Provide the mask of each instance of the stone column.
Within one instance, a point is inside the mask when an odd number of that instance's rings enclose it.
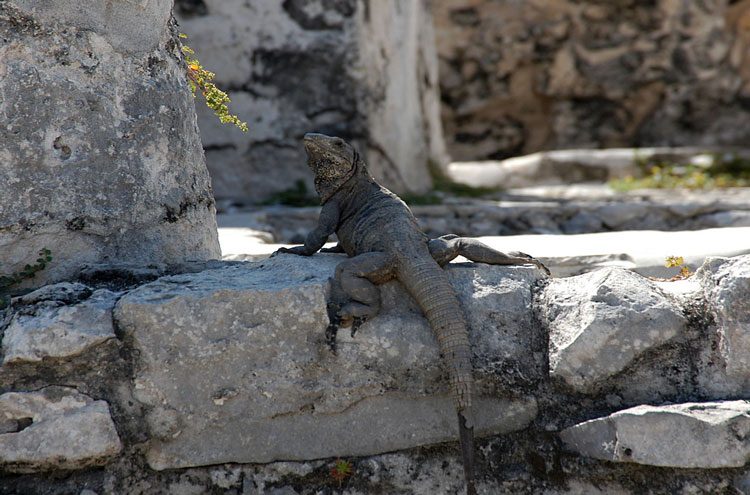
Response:
[[[219,257],[214,201],[202,150],[192,95],[187,86],[174,24],[171,20],[172,0],[11,0],[0,3],[0,224],[0,274],[15,272],[34,260],[41,247],[51,249],[54,260],[37,278],[37,283],[73,277],[83,264],[124,262],[141,264],[168,263]]]
[[[312,175],[307,168],[301,137],[307,132],[320,132],[340,136],[355,143],[376,178],[397,192],[424,192],[432,186],[427,163],[446,163],[440,118],[437,66],[431,13],[424,0],[306,0],[262,1],[228,0],[177,0],[176,9],[182,29],[189,37],[188,43],[206,67],[217,73],[217,85],[227,90],[232,102],[230,109],[249,124],[248,134],[218,123],[205,108],[198,107],[203,143],[217,198],[233,198],[251,202],[262,200],[273,192],[293,187],[296,180],[305,180],[312,192]]]

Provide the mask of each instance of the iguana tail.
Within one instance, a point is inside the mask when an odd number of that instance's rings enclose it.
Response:
[[[410,262],[401,262],[397,271],[399,279],[419,304],[437,337],[448,369],[454,404],[458,414],[459,432],[468,495],[474,494],[474,448],[473,433],[474,423],[471,408],[471,400],[473,385],[471,361],[471,349],[464,314],[445,273],[429,254],[425,253],[421,261],[414,262],[415,257],[403,257]]]
[[[475,478],[474,471],[474,442],[473,427],[470,428],[466,426],[466,420],[462,413],[458,411],[458,420],[460,444],[466,484],[466,495],[476,495],[476,489],[474,483]]]

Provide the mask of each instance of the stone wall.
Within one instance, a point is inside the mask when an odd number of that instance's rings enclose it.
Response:
[[[397,281],[382,285],[383,309],[377,317],[365,323],[354,338],[340,331],[335,354],[326,340],[328,280],[342,256],[323,253],[312,257],[282,255],[258,263],[212,262],[184,265],[176,276],[151,269],[91,272],[81,281],[47,286],[15,299],[0,315],[0,462],[0,494],[172,494],[199,493],[287,495],[391,493],[406,494],[462,493],[462,480],[454,412],[436,339],[414,302]],[[468,318],[476,382],[479,493],[600,494],[749,493],[750,425],[750,370],[746,332],[750,321],[750,256],[709,259],[691,279],[674,282],[651,281],[625,269],[607,268],[573,277],[550,279],[534,268],[452,264],[445,269]],[[340,484],[329,472],[339,455],[352,463],[355,474]]]
[[[437,64],[431,16],[421,0],[386,0],[375,2],[362,0],[278,1],[208,0],[204,1],[178,1],[176,8],[181,30],[189,36],[187,43],[206,67],[217,72],[217,86],[226,90],[232,100],[231,111],[247,122],[249,133],[219,123],[202,102],[198,102],[199,124],[216,197],[258,202],[272,193],[294,187],[296,180],[303,180],[312,192],[312,176],[307,168],[301,138],[307,131],[337,135],[353,142],[365,158],[375,178],[399,192],[425,192],[431,185],[427,162],[442,164],[446,161],[439,114]]]
[[[750,63],[750,1],[633,0],[601,1],[446,0],[433,3],[439,61],[442,112],[448,151],[455,160],[497,159],[541,150],[580,147],[673,146],[696,145],[746,145],[750,136]]]
[[[109,0],[87,1],[51,0],[40,9],[37,1],[17,0],[0,2],[0,198],[0,274],[6,275],[20,271],[26,263],[34,264],[40,249],[48,248],[56,262],[38,275],[38,283],[74,276],[84,264],[108,262],[169,263],[220,256],[216,229],[214,201],[198,133],[194,108],[187,84],[171,13],[171,0],[125,2]]]

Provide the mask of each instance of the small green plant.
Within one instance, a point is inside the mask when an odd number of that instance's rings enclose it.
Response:
[[[203,94],[207,106],[214,111],[222,123],[232,123],[246,133],[248,130],[246,123],[241,121],[236,115],[230,115],[227,104],[232,102],[226,93],[218,89],[212,81],[215,77],[214,73],[206,70],[194,56],[195,52],[189,47],[183,44],[182,49],[183,56],[187,65],[187,75],[192,93],[195,98],[198,89]],[[186,35],[179,33],[180,38],[187,39]]]
[[[716,154],[709,155],[706,163],[697,163],[681,164],[663,160],[654,160],[636,155],[636,162],[640,170],[639,177],[629,176],[622,179],[616,179],[610,182],[610,186],[615,190],[626,191],[637,189],[673,189],[677,188],[696,189],[705,189],[750,186],[750,160],[733,154]]]
[[[44,248],[39,251],[36,264],[26,264],[22,271],[6,276],[0,276],[0,309],[5,308],[9,302],[8,289],[13,286],[19,284],[25,280],[34,278],[38,272],[44,270],[48,263],[52,261],[51,250]]]
[[[350,461],[343,460],[340,458],[338,458],[334,465],[330,469],[331,476],[338,481],[339,487],[340,487],[345,479],[349,476],[353,474],[353,467]]]

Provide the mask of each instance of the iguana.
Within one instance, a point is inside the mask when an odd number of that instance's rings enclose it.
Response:
[[[454,291],[441,267],[460,254],[473,261],[495,264],[533,264],[550,274],[540,261],[524,253],[504,254],[474,239],[448,235],[430,240],[420,228],[411,211],[402,200],[371,177],[363,161],[353,147],[340,138],[310,133],[303,137],[309,165],[315,175],[315,187],[322,205],[317,226],[306,237],[304,245],[276,251],[309,256],[320,250],[331,234],[336,233],[339,244],[323,251],[344,252],[350,257],[339,264],[335,271],[334,286],[348,297],[345,301],[334,301],[332,310],[329,302],[330,330],[352,326],[354,331],[366,320],[377,314],[380,308],[380,293],[377,285],[395,277],[404,285],[420,306],[436,335],[448,370],[454,404],[457,411],[467,494],[475,494],[474,479],[474,441],[473,436],[471,351],[465,318]]]

